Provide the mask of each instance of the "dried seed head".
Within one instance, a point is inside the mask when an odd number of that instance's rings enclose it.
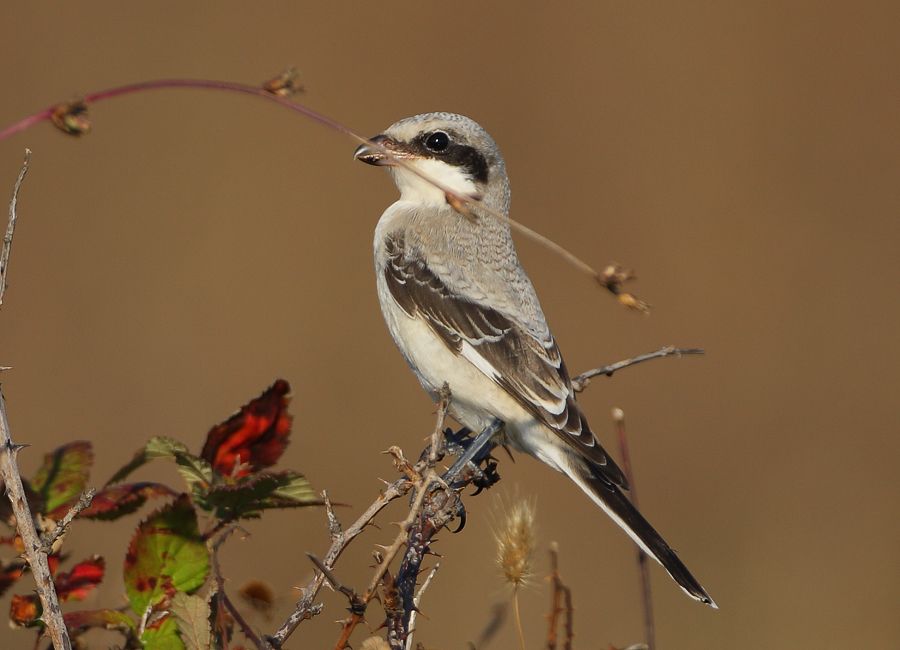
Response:
[[[389,644],[381,637],[373,636],[364,640],[361,646],[361,650],[389,650],[390,648]]]
[[[495,535],[497,546],[497,562],[507,582],[517,588],[529,580],[533,574],[533,556],[535,545],[535,506],[532,501],[521,499],[509,507]]]

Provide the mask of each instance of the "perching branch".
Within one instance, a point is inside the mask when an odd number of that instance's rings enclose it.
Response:
[[[34,576],[42,609],[41,619],[45,624],[55,650],[71,650],[71,643],[65,626],[51,575],[43,542],[36,529],[16,461],[17,454],[25,445],[14,444],[11,438],[4,397],[0,388],[0,471],[16,520],[17,531],[23,542],[26,559]],[[7,285],[8,264],[17,217],[17,204],[18,194],[28,170],[31,152],[26,149],[25,158],[14,187],[9,209],[9,219],[0,254],[0,305]]]
[[[573,389],[577,392],[583,391],[589,384],[592,378],[602,375],[610,377],[617,371],[649,360],[671,356],[702,355],[705,351],[699,348],[677,348],[673,346],[666,346],[658,350],[584,372],[572,379]]]

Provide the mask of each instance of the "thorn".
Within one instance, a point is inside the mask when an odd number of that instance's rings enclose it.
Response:
[[[15,459],[20,451],[32,445],[25,443],[18,444],[14,443],[10,440],[7,444],[7,448],[10,453],[13,457]]]

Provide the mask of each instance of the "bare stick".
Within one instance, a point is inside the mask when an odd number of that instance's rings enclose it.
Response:
[[[31,150],[26,148],[23,163],[14,186],[12,196],[9,205],[8,225],[4,236],[2,248],[0,251],[0,305],[2,305],[3,299],[7,285],[7,276],[9,260],[14,233],[17,220],[17,204],[19,191],[27,174],[30,162],[31,154]]]
[[[573,631],[571,591],[561,580],[558,568],[558,544],[554,541],[550,546],[550,554],[551,572],[550,579],[552,588],[551,597],[551,607],[548,619],[547,650],[556,650],[558,639],[557,631],[560,613],[565,612],[565,633],[564,646],[565,650],[571,650],[574,633]]]
[[[38,534],[30,511],[21,477],[16,462],[17,453],[23,447],[12,442],[3,393],[0,389],[0,470],[16,521],[16,527],[24,545],[26,560],[30,566],[36,582],[38,595],[42,606],[42,617],[54,647],[58,650],[70,650],[71,646],[52,579],[43,542]],[[9,220],[0,255],[0,305],[7,285],[8,264],[17,216],[16,212],[18,193],[27,172],[31,153],[26,149],[25,158],[14,187],[9,209]]]
[[[431,570],[416,595],[413,602],[413,609],[410,618],[408,634],[406,642],[406,650],[412,650],[413,638],[415,630],[415,625],[420,603],[424,593],[430,585],[436,573],[440,567],[439,561]]]
[[[655,650],[655,631],[650,580],[647,557],[643,550],[637,548],[637,559],[641,583],[643,613],[644,617],[645,639],[649,650]],[[622,467],[630,488],[629,492],[631,500],[635,507],[638,507],[637,491],[632,469],[625,425],[625,418],[623,410],[615,407],[612,411],[612,416],[615,423],[622,461]]]
[[[706,351],[698,348],[677,348],[673,346],[666,346],[658,350],[584,372],[572,379],[573,389],[577,392],[583,391],[589,384],[592,378],[602,375],[610,377],[618,370],[654,359],[672,356],[701,355]]]
[[[48,554],[52,552],[54,544],[64,535],[68,527],[71,523],[82,511],[90,506],[96,492],[95,488],[89,488],[81,494],[77,502],[73,504],[64,517],[59,521],[51,532],[45,533],[42,537],[42,551]]]
[[[323,490],[322,497],[325,505],[329,531],[332,541],[338,540],[343,533],[341,524],[334,511],[333,506],[329,498],[326,490]]]
[[[307,557],[311,560],[318,570],[322,572],[333,589],[340,592],[348,598],[351,613],[360,609],[364,609],[365,605],[356,591],[340,582],[332,570],[324,565],[314,554],[306,553]]]

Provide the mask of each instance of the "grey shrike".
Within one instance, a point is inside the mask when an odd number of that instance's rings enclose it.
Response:
[[[446,193],[370,145],[361,145],[354,158],[373,165],[387,166],[400,192],[400,198],[385,211],[376,226],[374,246],[378,298],[391,335],[423,387],[435,400],[446,381],[451,393],[450,415],[474,432],[481,431],[496,418],[504,422],[505,443],[540,460],[569,477],[649,555],[658,561],[689,596],[716,608],[716,604],[664,540],[622,493],[628,487],[623,473],[595,437],[577,403],[569,375],[531,283],[517,258],[508,223],[471,207],[475,219],[466,218],[448,204]],[[509,213],[510,189],[503,158],[491,136],[470,118],[450,113],[427,113],[401,120],[371,140],[457,194],[480,196],[484,205],[503,216]]]

